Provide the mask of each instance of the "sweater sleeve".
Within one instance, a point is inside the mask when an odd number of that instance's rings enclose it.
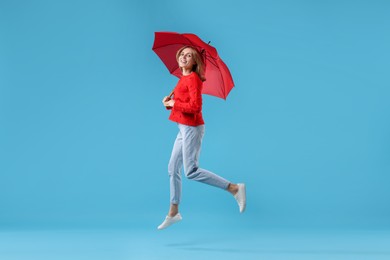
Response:
[[[201,93],[202,89],[202,85],[200,81],[199,81],[194,77],[189,80],[187,87],[188,87],[189,94],[189,98],[190,97],[188,102],[184,102],[177,100],[174,104],[173,109],[181,112],[193,114],[201,112],[202,108],[202,98]]]

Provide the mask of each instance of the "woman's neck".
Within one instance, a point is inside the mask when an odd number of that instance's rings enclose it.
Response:
[[[182,75],[185,76],[190,75],[192,72],[192,70],[183,69],[182,71]]]

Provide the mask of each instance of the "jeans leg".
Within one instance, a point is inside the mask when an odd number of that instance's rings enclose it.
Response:
[[[227,189],[230,182],[227,180],[207,170],[200,168],[198,164],[201,147],[202,140],[204,133],[204,125],[199,126],[195,127],[183,125],[179,124],[180,131],[182,135],[182,154],[183,160],[185,173],[187,178],[197,181],[223,189]]]
[[[168,170],[170,181],[170,202],[173,204],[179,204],[181,199],[182,186],[181,181],[181,168],[183,163],[182,154],[182,136],[180,131],[179,131],[174,144],[168,166]]]

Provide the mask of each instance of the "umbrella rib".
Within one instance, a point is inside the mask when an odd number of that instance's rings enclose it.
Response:
[[[178,44],[176,43],[169,43],[171,44],[160,45],[157,47],[153,47],[152,50],[156,50],[162,48],[172,45],[186,45],[183,43]],[[206,50],[205,53],[205,58],[213,64],[213,65],[218,67],[216,63],[215,64],[214,59],[211,55],[210,56]],[[190,45],[195,46],[199,46],[197,45],[191,41],[192,40],[186,39],[189,41]]]
[[[152,50],[154,50],[165,47],[172,45],[186,45],[183,43],[170,43],[168,44],[160,45],[157,47],[152,47]],[[191,40],[190,43],[192,43]]]
[[[214,59],[210,56],[208,57],[206,56],[207,61],[208,61],[213,65],[217,67],[219,66],[216,64]]]
[[[206,77],[210,76],[209,82],[205,81],[207,85],[207,90],[212,90],[208,94],[220,97],[226,100],[226,96],[234,85],[230,73],[229,75],[229,70],[220,58],[216,49],[199,39],[195,38],[192,40],[186,37],[181,39],[175,38],[178,42],[171,42],[173,41],[163,38],[159,38],[162,44],[153,45],[152,50],[154,50],[162,60],[171,74],[180,78],[179,67],[177,63],[175,63],[171,56],[174,51],[182,46],[188,45],[197,49],[200,53],[205,64],[206,70],[206,72],[209,71]],[[170,44],[165,42],[170,41]]]
[[[207,62],[208,61],[213,65],[217,67],[219,66],[215,63],[215,62],[214,58],[210,55],[206,54],[208,53],[206,51],[205,58],[206,60],[207,58]],[[167,44],[169,45],[160,46],[152,49],[155,50],[168,46],[173,45],[171,44]]]

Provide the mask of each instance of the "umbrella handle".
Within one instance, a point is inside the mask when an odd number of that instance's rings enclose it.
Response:
[[[174,90],[172,90],[170,94],[168,96],[170,99],[173,95],[174,93]]]

